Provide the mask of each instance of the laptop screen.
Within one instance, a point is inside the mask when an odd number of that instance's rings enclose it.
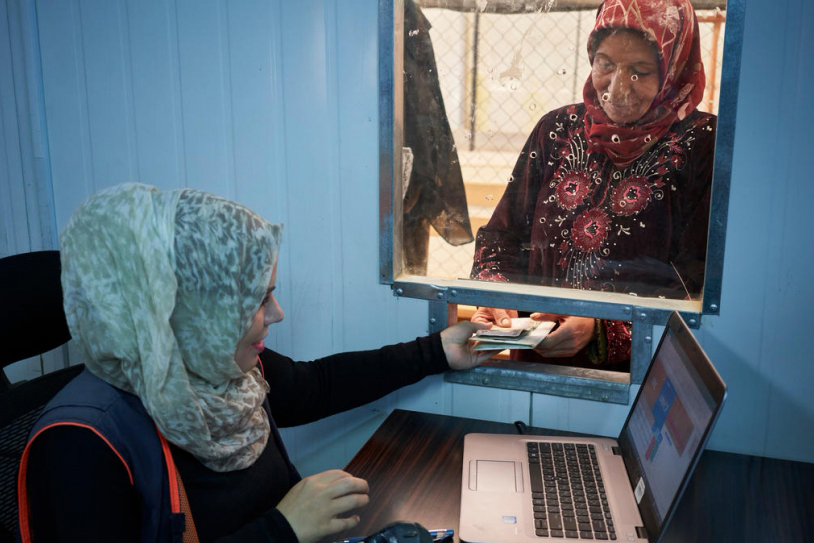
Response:
[[[656,540],[671,514],[708,437],[725,395],[725,386],[678,313],[673,313],[619,439],[628,473],[650,540]]]

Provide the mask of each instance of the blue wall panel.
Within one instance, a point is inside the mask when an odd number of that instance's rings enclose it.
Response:
[[[128,80],[131,87],[135,148],[135,179],[148,183],[177,188],[185,186],[186,178],[184,155],[183,121],[181,108],[180,75],[176,69],[178,61],[178,31],[175,16],[175,2],[144,2],[136,0],[127,3],[124,9],[126,13],[129,56]]]
[[[807,1],[792,1],[780,5],[764,0],[749,0],[747,8],[725,263],[720,317],[706,318],[698,337],[730,387],[730,398],[711,443],[715,448],[787,458],[814,461],[814,398],[809,391],[814,380],[810,338],[814,323],[810,309],[814,300],[814,288],[810,279],[814,263],[814,246],[808,234],[814,192],[807,157],[812,139],[809,128],[814,118],[805,93],[814,81],[814,66],[806,57],[813,44],[814,12]]]

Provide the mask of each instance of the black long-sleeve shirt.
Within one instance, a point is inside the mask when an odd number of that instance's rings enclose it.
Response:
[[[66,426],[48,429],[32,444],[27,472],[31,521],[36,541],[68,543],[118,542],[122,543],[139,542],[141,502],[120,460],[98,436],[84,428]],[[438,333],[428,337],[375,350],[340,354],[309,362],[297,362],[267,349],[261,355],[266,379],[270,386],[269,399],[272,416],[278,426],[287,427],[311,422],[370,402],[426,376],[449,370]],[[253,465],[243,470],[221,473],[208,469],[187,452],[172,446],[173,456],[185,486],[196,528],[202,542],[265,542],[296,543],[296,536],[286,520],[275,507],[296,481],[292,476],[280,445],[272,435],[263,453]]]

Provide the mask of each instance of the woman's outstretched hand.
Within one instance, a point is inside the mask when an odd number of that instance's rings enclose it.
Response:
[[[299,543],[314,543],[326,536],[358,526],[360,520],[358,515],[345,516],[348,512],[367,505],[369,501],[367,482],[340,470],[330,470],[305,478],[291,488],[276,507],[287,520],[298,538]]]
[[[473,343],[468,340],[477,330],[487,329],[491,328],[491,324],[463,321],[449,327],[441,332],[441,341],[449,366],[455,370],[466,370],[481,364],[496,354],[499,350],[483,351],[473,351]]]
[[[529,316],[536,321],[554,321],[559,323],[556,329],[548,334],[534,350],[545,357],[554,358],[571,357],[575,355],[589,343],[595,336],[595,320],[591,318],[541,313],[534,313]]]

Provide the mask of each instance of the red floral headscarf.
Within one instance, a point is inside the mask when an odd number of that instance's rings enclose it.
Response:
[[[586,132],[592,150],[606,153],[618,168],[626,167],[644,153],[651,141],[655,141],[665,134],[676,120],[681,120],[694,110],[702,98],[705,85],[705,78],[701,56],[698,23],[694,10],[689,0],[607,0],[599,6],[596,22],[588,41],[589,60],[593,63],[595,51],[594,37],[598,31],[605,29],[630,29],[639,31],[655,46],[659,54],[661,86],[647,113],[632,125],[623,126],[614,124],[602,108],[590,75],[583,89],[583,96],[587,111],[584,119]]]

